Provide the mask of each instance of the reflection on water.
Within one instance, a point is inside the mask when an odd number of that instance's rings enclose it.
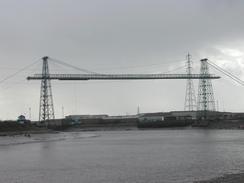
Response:
[[[149,131],[109,131],[87,132],[71,132],[56,134],[50,134],[34,135],[30,138],[24,137],[0,137],[0,182],[9,183],[16,182],[41,183],[45,182],[62,183],[72,182],[101,183],[114,183],[135,182],[146,183],[151,182],[155,183],[160,182],[191,182],[197,180],[206,179],[227,173],[238,172],[244,169],[244,135],[243,131],[235,130],[151,130]]]

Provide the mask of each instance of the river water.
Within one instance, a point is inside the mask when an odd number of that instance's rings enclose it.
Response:
[[[184,129],[170,130],[166,130],[124,131],[105,131],[83,132],[67,132],[55,134],[39,134],[34,135],[30,138],[22,136],[10,137],[0,137],[0,182],[7,183],[104,183],[175,183],[187,183],[219,176],[228,173],[236,173],[244,170],[244,131],[238,130],[202,130]]]

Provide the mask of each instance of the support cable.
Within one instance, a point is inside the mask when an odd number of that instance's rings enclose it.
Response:
[[[77,67],[78,66],[74,66],[72,65],[59,60],[52,58],[49,57],[49,60],[64,66],[72,68],[86,73],[91,74],[99,74],[99,73],[85,69]]]
[[[98,70],[104,70],[109,71],[107,70],[112,70],[116,69],[114,70],[121,69],[119,70],[131,69],[146,68],[151,67],[164,65],[168,65],[174,63],[182,63],[185,61],[179,60],[181,61],[177,60],[179,61],[174,61],[163,63],[157,63],[145,65],[130,66],[128,67],[117,67],[103,68]]]
[[[99,73],[85,69],[77,67],[78,66],[74,66],[65,62],[52,58],[49,57],[49,60],[64,66],[72,68],[86,73],[91,74],[101,74]],[[150,66],[163,65],[161,64],[150,64],[152,65],[145,66],[141,66],[127,67],[127,69],[129,68],[133,68],[146,67]],[[178,67],[175,69],[168,71],[164,72],[167,73],[178,70],[184,68],[184,66],[180,67]],[[172,63],[181,62],[183,61],[181,61],[177,61],[175,62]]]
[[[181,69],[185,68],[185,66],[181,66],[174,69],[170,70],[169,70],[165,72],[161,73],[163,74],[166,74],[171,73],[175,71],[181,70]]]
[[[33,62],[33,63],[26,66],[20,69],[12,74],[11,74],[7,76],[1,80],[0,79],[0,84],[1,84],[7,80],[11,78],[24,71],[31,67],[40,61],[40,59],[36,60],[38,61]]]
[[[215,64],[214,63],[209,61],[208,64],[211,66],[215,69],[227,76],[239,84],[243,86],[244,86],[244,81],[240,79],[236,76],[232,74],[228,71],[227,71],[219,66]]]

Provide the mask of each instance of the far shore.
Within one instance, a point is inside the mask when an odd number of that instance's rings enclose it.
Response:
[[[137,130],[152,130],[175,129],[191,129],[214,130],[244,130],[244,121],[240,120],[235,120],[237,121],[231,120],[226,121],[222,121],[202,121],[195,123],[184,123],[184,125],[176,123],[171,124],[171,126],[168,122],[166,126],[163,122],[159,123],[154,122],[153,125],[148,125],[150,123],[146,123],[147,125],[138,125],[138,123],[121,123],[123,122],[118,123],[114,122],[106,123],[84,123],[77,125],[68,125],[50,126],[50,129],[43,126],[37,126],[34,124],[20,124],[16,122],[4,122],[0,123],[0,136],[12,136],[19,135],[34,134],[53,133],[64,132],[87,131],[114,131]]]

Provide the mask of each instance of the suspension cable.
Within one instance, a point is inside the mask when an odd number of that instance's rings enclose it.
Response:
[[[177,71],[181,69],[185,68],[185,66],[182,66],[178,67],[174,69],[164,72],[161,74],[166,74],[171,73],[175,71]]]
[[[208,61],[208,64],[214,68],[215,69],[227,76],[236,82],[243,86],[244,86],[244,81],[240,79],[239,78],[228,71],[224,69],[210,61]]]
[[[56,59],[52,58],[49,57],[49,61],[50,60],[61,65],[75,69],[89,74],[101,74],[99,73],[85,69],[81,68],[78,67],[67,63]],[[152,64],[148,66],[162,65],[163,64]],[[147,67],[145,66],[134,66],[133,68],[143,67]],[[180,67],[173,70],[173,71],[178,70],[184,67]],[[167,73],[172,72],[172,71],[168,71],[164,72]],[[181,61],[176,61],[172,63],[179,62],[183,62]]]
[[[144,68],[158,66],[164,65],[168,65],[174,63],[182,63],[186,61],[178,60],[176,61],[167,62],[161,63],[155,63],[143,65],[138,65],[123,67],[124,66],[120,67],[113,67],[98,69],[100,70],[104,70],[108,71],[106,70],[119,69],[124,69],[122,70],[127,69],[133,69]]]
[[[31,67],[40,61],[40,59],[38,59],[38,60],[26,66],[11,74],[7,76],[1,80],[0,79],[0,84],[1,84],[7,80],[11,78],[24,71]]]
[[[80,68],[76,66],[74,66],[72,65],[59,60],[52,58],[49,57],[49,61],[50,60],[61,65],[75,69],[89,74],[99,74],[99,73],[91,71],[86,69]]]

